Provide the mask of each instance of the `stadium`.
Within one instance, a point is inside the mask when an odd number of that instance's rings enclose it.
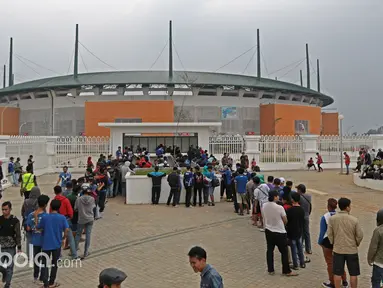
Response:
[[[318,60],[318,91],[310,89],[310,73],[307,73],[307,87],[303,87],[303,82],[301,76],[301,86],[276,80],[261,77],[259,29],[257,35],[257,76],[251,76],[210,72],[182,71],[173,71],[172,45],[169,45],[169,69],[165,71],[121,71],[78,74],[78,26],[76,26],[76,44],[73,75],[55,77],[36,80],[13,85],[12,56],[12,41],[10,51],[9,86],[0,90],[0,103],[2,107],[1,134],[46,135],[73,136],[83,135],[90,136],[108,136],[108,129],[98,127],[97,122],[135,123],[148,122],[222,122],[222,127],[212,133],[223,134],[231,134],[292,135],[301,133],[310,134],[337,134],[338,124],[337,113],[322,113],[321,109],[335,102],[331,97],[320,92],[319,65]],[[308,47],[306,44],[307,71],[311,71],[309,65]],[[172,44],[171,24],[170,22],[170,40]],[[5,68],[4,70],[4,87],[5,85]]]

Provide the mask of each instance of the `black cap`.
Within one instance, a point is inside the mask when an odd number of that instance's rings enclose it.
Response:
[[[124,272],[119,270],[115,268],[107,268],[102,271],[99,276],[99,281],[101,285],[106,285],[110,286],[114,284],[119,284],[123,282],[127,277],[127,276]]]
[[[300,185],[296,186],[297,189],[303,193],[307,192],[306,191],[306,186],[303,184],[298,184]]]

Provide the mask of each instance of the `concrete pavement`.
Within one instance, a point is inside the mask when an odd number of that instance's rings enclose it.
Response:
[[[214,207],[208,207],[187,209],[183,207],[174,208],[144,205],[131,206],[123,205],[123,198],[115,198],[108,202],[104,217],[95,223],[93,231],[90,257],[82,262],[82,268],[60,268],[58,274],[58,280],[62,287],[97,287],[99,274],[102,269],[113,266],[126,271],[128,278],[122,287],[155,287],[159,288],[178,287],[199,287],[199,277],[188,264],[187,252],[193,245],[200,245],[206,249],[208,254],[208,262],[215,266],[224,278],[225,287],[241,288],[260,287],[320,287],[321,283],[327,280],[326,268],[320,247],[316,243],[319,230],[319,221],[326,209],[326,198],[344,196],[352,199],[352,214],[358,217],[365,235],[360,250],[361,270],[360,287],[369,287],[371,269],[366,262],[366,255],[371,235],[376,223],[376,212],[383,202],[383,193],[356,187],[352,182],[352,176],[338,175],[338,171],[329,170],[322,173],[304,171],[268,172],[264,174],[283,177],[287,180],[292,180],[295,184],[304,183],[313,192],[313,213],[311,217],[311,230],[313,251],[312,260],[305,270],[301,268],[299,277],[289,278],[280,276],[281,270],[279,252],[275,252],[276,275],[272,276],[267,275],[265,253],[266,244],[264,234],[252,226],[248,216],[241,217],[233,213],[232,203],[221,202]],[[32,270],[22,268],[15,271],[12,287],[33,287]],[[18,187],[5,190],[3,201],[10,200],[14,206],[14,214],[19,217],[22,200],[19,195]],[[43,194],[53,195],[52,190],[57,175],[46,175],[38,178]]]

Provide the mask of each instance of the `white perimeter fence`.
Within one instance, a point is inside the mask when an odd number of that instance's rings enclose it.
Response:
[[[313,135],[291,136],[254,136],[227,135],[223,136],[210,137],[208,151],[220,159],[224,153],[229,153],[234,161],[239,161],[240,156],[243,151],[249,155],[250,162],[254,156],[261,169],[299,169],[304,167],[309,156],[315,158],[315,152],[319,152],[322,156],[325,163],[339,164],[341,160],[341,140],[339,136],[321,136]],[[117,147],[110,147],[110,139],[106,137],[64,137],[30,136],[8,136],[0,141],[0,158],[5,162],[3,168],[7,169],[6,163],[9,157],[20,158],[25,169],[29,155],[33,155],[35,161],[34,170],[46,171],[41,173],[60,171],[63,166],[68,166],[74,170],[79,169],[83,170],[86,166],[88,156],[92,158],[93,163],[97,162],[99,155],[113,154]],[[349,153],[353,162],[357,159],[359,148],[383,148],[383,135],[363,136],[343,136],[343,150]]]

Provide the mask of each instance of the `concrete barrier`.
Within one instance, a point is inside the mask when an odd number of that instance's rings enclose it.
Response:
[[[380,191],[383,191],[383,180],[365,179],[361,179],[359,176],[361,175],[358,173],[354,173],[353,176],[353,180],[354,184],[360,187],[362,187]]]
[[[126,204],[151,204],[152,180],[146,176],[126,175]],[[166,177],[162,178],[161,194],[159,203],[163,204],[166,203],[170,192],[170,188],[167,181]],[[214,193],[215,201],[218,202],[220,201],[220,186],[214,188]],[[184,186],[181,191],[180,203],[185,203],[186,189],[185,191]],[[183,180],[183,176],[181,174],[181,180]],[[220,178],[220,174],[216,176]],[[198,196],[197,199],[198,202]]]

